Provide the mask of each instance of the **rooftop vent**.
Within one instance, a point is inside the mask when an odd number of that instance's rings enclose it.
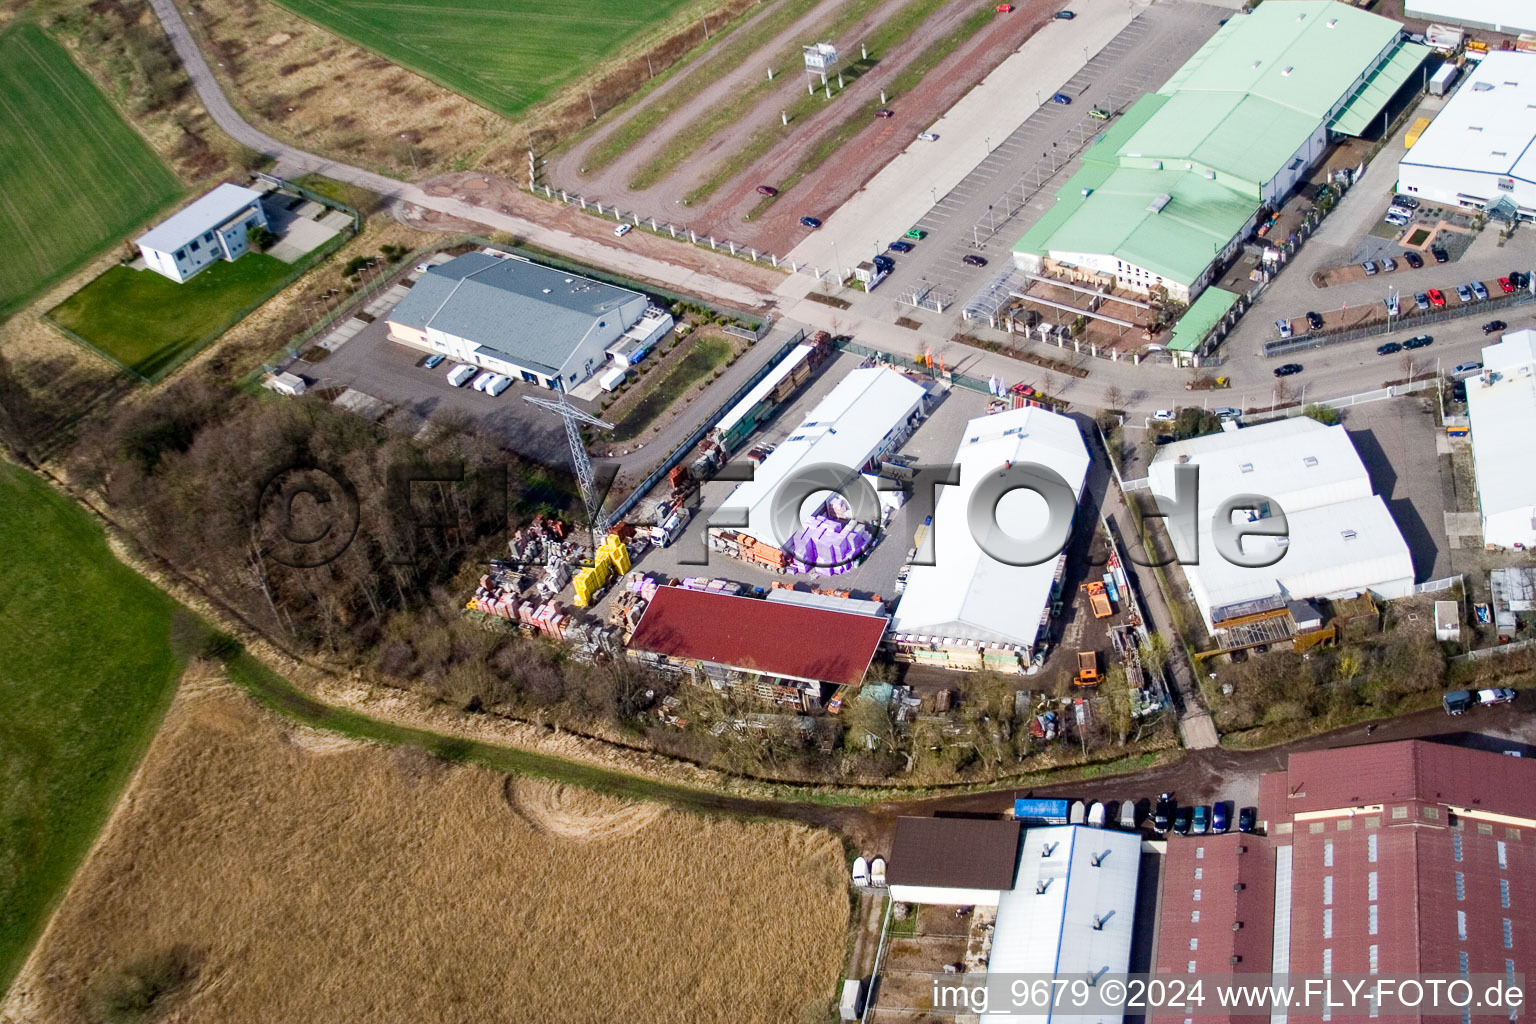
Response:
[[[1491,83],[1479,81],[1474,83],[1472,87],[1474,92],[1480,92],[1491,91],[1494,87]]]
[[[1326,27],[1330,29],[1334,28],[1338,23],[1338,19],[1330,19],[1327,23]]]
[[[1287,77],[1291,75],[1294,70],[1294,66],[1286,66],[1282,71],[1282,76]]]
[[[1146,208],[1147,212],[1156,214],[1161,212],[1171,201],[1171,195],[1163,193],[1154,197],[1148,204]]]
[[[1239,466],[1240,473],[1252,473],[1254,468],[1252,463],[1244,463]]]
[[[545,288],[541,290],[545,294],[549,294],[551,293],[551,289],[549,288]]]
[[[1318,459],[1313,456],[1308,456],[1303,458],[1304,465],[1310,468],[1318,466]]]
[[[1261,65],[1263,61],[1255,59],[1251,64],[1251,68],[1257,70]]]
[[[1297,18],[1298,22],[1304,21],[1305,17],[1306,17],[1305,13],[1298,13]]]
[[[1213,170],[1206,170],[1204,173],[1205,178],[1211,180],[1215,180],[1216,176],[1216,172]]]
[[[1342,540],[1351,541],[1357,538],[1357,532],[1351,529],[1348,529],[1341,531]]]

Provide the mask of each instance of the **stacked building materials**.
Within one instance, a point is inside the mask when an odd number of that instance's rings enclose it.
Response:
[[[825,571],[831,576],[848,572],[870,547],[873,541],[868,525],[855,520],[842,521],[817,515],[811,517],[809,522],[788,541],[787,547],[793,569],[798,572]]]

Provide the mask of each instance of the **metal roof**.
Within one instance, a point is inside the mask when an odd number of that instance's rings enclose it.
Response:
[[[649,302],[643,294],[543,266],[519,257],[500,258],[473,251],[427,270],[389,316],[391,321],[420,330],[431,329],[478,344],[521,365],[558,375],[587,336],[611,318],[621,321],[621,329],[643,313]]]
[[[135,240],[137,245],[161,252],[174,252],[202,234],[217,227],[264,195],[260,191],[224,182]]]
[[[1128,973],[1135,917],[1141,846],[1139,834],[1076,825],[1027,828],[1014,886],[999,899],[988,967],[988,974],[1052,976],[1074,979],[1121,975]],[[1030,1015],[999,1013],[984,1017],[990,1022],[1033,1021],[1054,1024],[1105,1024],[1122,1019],[1118,1014],[1074,1014],[1058,1010]]]
[[[1399,43],[1391,57],[1372,72],[1343,109],[1330,123],[1330,130],[1357,137],[1371,127],[1393,96],[1423,65],[1430,55],[1430,49],[1423,45],[1404,41]]]
[[[1485,528],[1490,517],[1536,509],[1536,474],[1529,473],[1531,436],[1536,436],[1536,331],[1524,330],[1505,335],[1500,343],[1483,348],[1484,373],[1466,379],[1468,411],[1472,427],[1472,446],[1480,506]]]
[[[1145,126],[1122,145],[1120,152],[1122,166],[1173,166],[1172,161],[1193,162],[1195,168],[1178,167],[1201,173],[1207,168],[1231,177],[1230,187],[1243,187],[1257,200],[1260,190],[1301,147],[1318,126],[1318,119],[1258,96],[1235,92],[1181,92],[1173,94]]]
[[[724,433],[732,429],[785,378],[801,363],[808,359],[814,347],[808,344],[800,344],[793,349],[759,382],[718,421],[715,428]]]
[[[1037,464],[1055,471],[1080,497],[1090,459],[1075,421],[1044,409],[1024,408],[970,420],[954,458],[960,469],[959,485],[942,487],[933,513],[934,565],[914,565],[894,615],[893,628],[900,632],[926,634],[1027,647],[1034,643],[1054,582],[1055,560],[1031,566],[1010,566],[991,557],[978,544],[967,519],[971,496],[982,479],[999,471],[1008,462]],[[1026,511],[1010,515],[1006,499],[998,505],[1000,524],[1011,537],[1028,538],[1039,534],[1043,524],[1033,521],[1044,507],[1025,506]]]
[[[1531,104],[1536,89],[1536,54],[1494,51],[1485,56],[1400,161],[1400,166],[1463,170],[1513,177],[1536,183],[1536,107]]]
[[[759,674],[801,681],[859,685],[888,624],[884,617],[828,610],[789,603],[663,586],[659,588],[644,613],[628,645],[633,649],[715,664]]]
[[[744,532],[769,545],[781,548],[790,538],[777,536],[772,523],[772,503],[779,485],[799,469],[823,464],[846,469],[849,478],[860,472],[884,439],[894,430],[898,429],[919,407],[927,393],[925,386],[886,366],[854,369],[809,412],[803,422],[756,469],[752,480],[738,485],[719,510],[746,510],[748,519]]]
[[[1012,887],[1019,855],[1020,821],[1010,820],[938,817],[899,817],[897,821],[887,873],[888,882],[895,885],[994,890],[1005,890]]]
[[[1498,26],[1497,30],[1508,33],[1525,32],[1536,32],[1536,8],[1527,0],[1405,0],[1406,17],[1445,22],[1452,24]]]
[[[1168,348],[1175,351],[1193,351],[1199,346],[1240,298],[1237,294],[1218,287],[1206,288],[1180,319],[1175,327]]]
[[[1369,63],[1400,37],[1400,23],[1330,0],[1291,0],[1258,6],[1250,14],[1233,17],[1158,90],[1169,95],[1179,92],[1246,93],[1309,116],[1315,124],[1326,118]]]

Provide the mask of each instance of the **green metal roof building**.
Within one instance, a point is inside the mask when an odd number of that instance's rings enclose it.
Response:
[[[1427,48],[1402,41],[1400,24],[1331,0],[1291,0],[1262,4],[1250,14],[1234,16],[1156,92],[1139,98],[1083,155],[1083,168],[1057,192],[1057,203],[1014,245],[1015,259],[1026,271],[1052,270],[1142,293],[1162,285],[1176,301],[1191,302],[1211,279],[1215,264],[1241,246],[1262,206],[1277,207],[1324,154],[1332,136],[1362,132],[1428,55]]]

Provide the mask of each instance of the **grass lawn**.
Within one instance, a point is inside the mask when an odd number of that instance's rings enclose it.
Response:
[[[34,25],[22,23],[0,33],[0,191],[0,249],[10,257],[0,262],[0,319],[8,315],[45,286],[68,273],[108,245],[128,235],[183,193],[182,185],[69,58],[65,50]]]
[[[599,9],[557,0],[523,0],[510,4],[493,0],[462,0],[450,7],[368,0],[279,0],[284,7],[421,74],[500,114],[513,119],[673,16],[685,6],[682,0],[633,0],[619,7],[605,6]]]
[[[645,393],[608,437],[614,441],[627,441],[639,435],[664,411],[686,391],[729,358],[732,350],[731,343],[721,338],[705,337],[694,341],[691,350]]]
[[[5,990],[95,836],[156,727],[180,670],[169,641],[175,602],[113,557],[99,529],[81,510],[23,471],[0,461],[0,566],[0,634],[8,638],[0,665],[0,871],[0,991]]]
[[[296,267],[262,253],[248,253],[236,261],[215,263],[180,285],[150,270],[137,271],[121,265],[113,267],[49,312],[51,318],[130,370],[148,379],[178,364],[191,349],[205,342],[274,292]]]

